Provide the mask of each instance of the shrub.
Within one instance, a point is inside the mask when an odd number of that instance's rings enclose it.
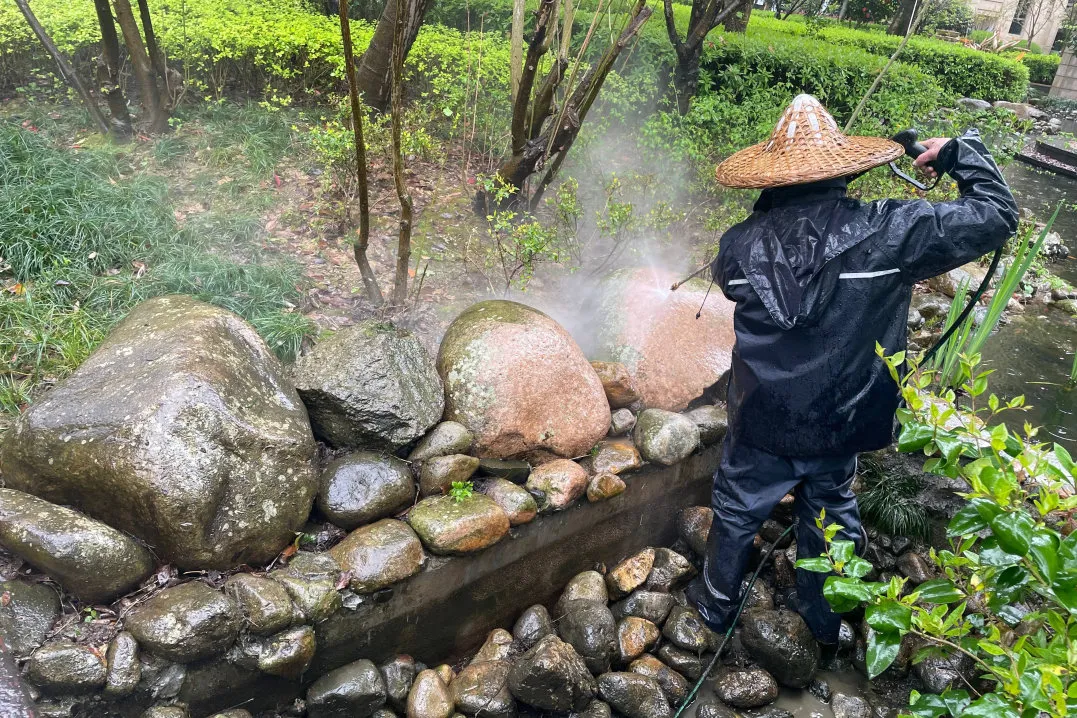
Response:
[[[1051,84],[1060,65],[1061,57],[1055,54],[1046,55],[1026,53],[1020,56],[1020,60],[1029,70],[1030,81],[1039,84]]]

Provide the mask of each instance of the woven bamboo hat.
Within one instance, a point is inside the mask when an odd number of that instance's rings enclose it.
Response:
[[[816,98],[806,93],[796,97],[783,114],[769,140],[737,152],[718,165],[715,172],[716,180],[724,186],[736,188],[769,188],[824,180],[856,174],[887,163],[901,156],[904,151],[902,146],[888,139],[876,137],[845,136],[839,129],[834,119]]]

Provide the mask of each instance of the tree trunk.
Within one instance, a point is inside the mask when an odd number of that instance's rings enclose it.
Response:
[[[918,0],[902,0],[901,4],[897,13],[886,30],[888,34],[904,36],[913,20],[913,14]]]
[[[60,52],[39,22],[29,6],[27,0],[14,0],[34,33],[57,65],[60,76],[66,82],[79,94],[92,118],[102,134],[108,134],[110,130],[109,123],[95,101],[70,65]]]
[[[737,8],[725,19],[724,26],[726,31],[742,33],[746,32],[755,0],[731,0],[737,4]]]
[[[367,253],[369,242],[369,191],[365,142],[363,134],[363,117],[359,99],[359,92],[354,61],[354,50],[350,32],[350,24],[348,0],[340,0],[338,7],[342,36],[346,73],[348,82],[353,124],[353,131],[356,154],[357,177],[360,209],[360,225],[357,237],[353,244],[353,254],[362,278],[368,299],[377,306],[383,305],[384,299],[375,275],[369,263]]]
[[[514,104],[517,100],[517,96],[523,72],[523,42],[525,15],[525,0],[513,0],[512,23],[510,37],[510,63],[511,97]]]
[[[138,28],[129,0],[112,0],[117,20],[122,31],[140,91],[140,99],[144,112],[144,120],[148,131],[152,133],[162,133],[168,131],[168,116],[163,107],[154,69]]]
[[[849,0],[842,0],[842,2],[839,13],[838,18],[839,23],[844,20],[848,9]]]
[[[688,112],[692,98],[697,93],[700,72],[701,52],[701,47],[696,47],[688,51],[683,58],[679,57],[674,73],[674,86],[677,96],[678,110],[682,116]]]
[[[171,102],[172,90],[169,84],[166,58],[157,40],[148,6],[147,0],[138,0],[139,11],[146,42],[146,46],[151,62],[163,89]]]
[[[399,228],[396,273],[394,283],[393,300],[395,305],[403,306],[407,298],[408,271],[410,262],[410,251],[413,207],[411,198],[406,185],[403,152],[401,144],[401,128],[403,117],[403,67],[406,45],[406,33],[407,21],[405,16],[408,0],[387,0],[398,4],[393,42],[391,70],[391,140],[393,155],[393,173],[396,190],[401,209]]]
[[[389,107],[391,92],[391,70],[393,46],[399,3],[395,0],[387,0],[368,48],[362,57],[358,71],[358,80],[364,103],[368,106],[383,112]],[[406,58],[422,23],[430,0],[406,0],[403,57]]]
[[[124,142],[129,140],[133,132],[128,106],[120,84],[120,73],[121,59],[117,33],[108,0],[94,0],[97,15],[102,37],[101,53],[97,59],[97,73],[98,83],[105,96],[111,115],[110,131],[115,141]]]

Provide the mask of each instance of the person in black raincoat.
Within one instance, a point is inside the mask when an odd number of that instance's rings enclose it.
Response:
[[[716,169],[716,178],[725,186],[763,188],[750,217],[724,233],[713,269],[714,281],[735,305],[735,341],[728,394],[729,429],[713,488],[713,519],[703,574],[688,590],[710,628],[723,633],[734,619],[755,535],[781,499],[790,491],[795,497],[798,559],[824,554],[824,540],[814,521],[825,509],[825,522],[844,526],[838,536],[864,548],[864,536],[852,485],[858,452],[884,448],[892,442],[899,390],[875,351],[877,341],[890,354],[906,349],[907,318],[914,283],[956,268],[1000,247],[1017,229],[1018,207],[1002,175],[974,130],[956,139],[938,138],[924,141],[929,150],[914,162],[922,168],[932,161],[956,181],[961,197],[946,203],[886,200],[864,203],[846,196],[847,178],[901,156],[902,147],[884,138],[844,137],[831,116],[813,96],[797,96],[768,141],[734,154]],[[823,644],[836,645],[841,622],[821,594],[826,575],[797,570],[797,608],[815,636]]]

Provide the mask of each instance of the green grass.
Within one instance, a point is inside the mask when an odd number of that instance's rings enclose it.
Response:
[[[861,473],[869,488],[858,494],[857,501],[862,515],[866,523],[889,535],[927,538],[929,530],[926,512],[917,497],[923,486],[922,481],[914,475],[884,475],[880,466],[867,456],[861,456]]]

